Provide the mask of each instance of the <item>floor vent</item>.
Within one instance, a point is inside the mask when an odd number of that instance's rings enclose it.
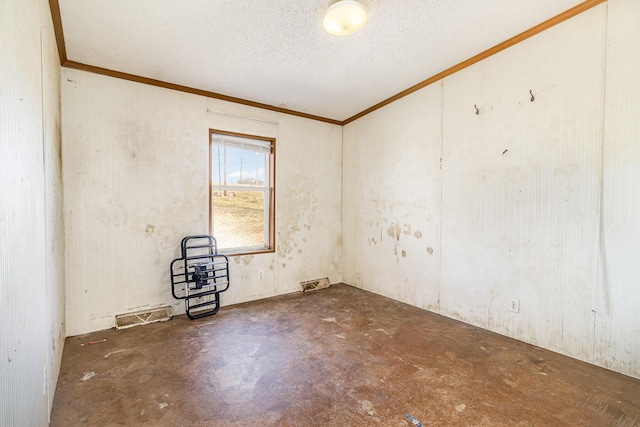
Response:
[[[132,327],[156,322],[169,320],[172,316],[172,310],[171,306],[163,306],[155,308],[141,311],[116,315],[116,330],[124,329]]]
[[[323,278],[301,282],[302,292],[306,292],[309,291],[322,289],[330,287],[330,283],[328,278]]]

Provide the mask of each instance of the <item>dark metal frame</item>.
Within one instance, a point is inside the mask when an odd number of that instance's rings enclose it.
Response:
[[[228,257],[217,253],[217,245],[214,237],[207,235],[186,236],[181,243],[181,258],[175,259],[171,262],[170,271],[173,298],[184,299],[186,314],[191,319],[196,319],[211,315],[216,314],[220,307],[220,293],[226,291],[229,285]]]

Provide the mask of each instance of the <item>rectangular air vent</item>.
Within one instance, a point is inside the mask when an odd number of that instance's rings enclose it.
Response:
[[[143,325],[156,322],[169,320],[172,316],[172,310],[171,306],[164,306],[135,312],[116,315],[116,329],[118,330],[140,325]]]
[[[309,291],[322,289],[330,287],[330,283],[328,278],[323,278],[301,282],[302,292],[306,292]]]

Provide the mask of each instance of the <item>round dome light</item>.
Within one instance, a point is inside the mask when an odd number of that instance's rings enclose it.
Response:
[[[331,5],[324,17],[323,24],[324,29],[329,33],[335,35],[346,35],[354,33],[361,29],[366,23],[368,18],[366,10],[358,1],[352,0],[341,0]]]

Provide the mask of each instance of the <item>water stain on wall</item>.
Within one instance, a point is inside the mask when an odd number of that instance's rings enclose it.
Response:
[[[314,194],[310,193],[308,189],[311,185],[310,179],[301,176],[294,186],[288,189],[288,194],[284,196],[289,204],[296,207],[286,214],[287,218],[282,218],[281,223],[286,225],[280,228],[278,232],[278,248],[277,250],[278,258],[290,260],[294,259],[290,255],[295,251],[299,254],[303,253],[303,248],[298,248],[297,240],[300,240],[301,235],[305,235],[312,231],[314,220],[314,215],[318,207],[317,199]],[[301,241],[307,243],[307,239],[303,237]]]
[[[293,250],[296,243],[291,237],[300,231],[300,226],[293,224],[295,225],[289,225],[282,233],[278,233],[279,237],[278,248],[278,257],[282,258],[286,258]]]
[[[387,230],[387,234],[394,239],[393,246],[394,244],[393,252],[396,257],[396,263],[398,263],[400,259],[398,256],[398,248],[400,240],[401,235],[403,234],[407,235],[411,234],[411,226],[407,224],[404,225],[404,231],[398,223],[394,224],[392,223]],[[406,252],[405,254],[403,250],[403,257],[406,257]]]
[[[250,265],[252,263],[254,256],[252,255],[249,255],[245,256],[235,257],[233,258],[236,264],[241,264],[241,263],[246,266]]]
[[[401,233],[401,227],[397,224],[391,224],[387,230],[387,233],[390,237],[395,238],[396,241],[399,241]]]

